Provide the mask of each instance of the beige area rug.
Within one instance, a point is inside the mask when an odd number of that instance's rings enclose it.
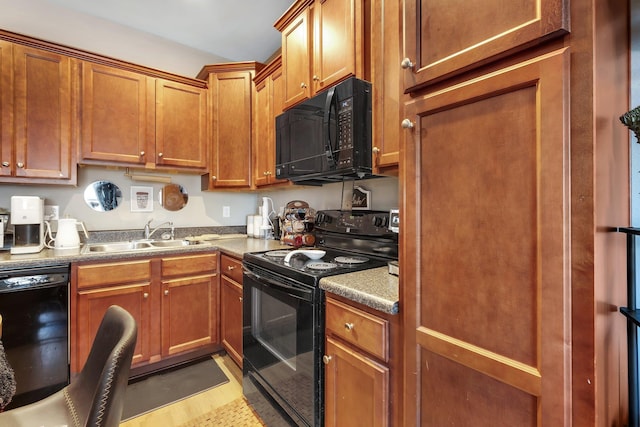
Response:
[[[241,397],[233,401],[180,425],[179,427],[218,427],[222,426],[245,427],[264,427],[264,425],[245,400]]]

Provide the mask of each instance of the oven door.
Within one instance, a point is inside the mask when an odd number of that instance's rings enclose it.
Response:
[[[245,396],[268,425],[278,425],[274,416],[284,416],[278,422],[285,421],[291,425],[310,426],[319,425],[322,395],[320,391],[321,372],[320,353],[322,340],[320,291],[271,274],[267,276],[245,270],[243,281],[243,389]],[[268,405],[267,411],[260,410]]]

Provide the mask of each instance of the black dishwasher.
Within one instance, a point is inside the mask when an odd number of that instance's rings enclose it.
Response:
[[[16,394],[6,410],[37,401],[61,389],[69,383],[69,264],[11,269],[0,269],[0,315],[2,315],[2,341],[9,364],[14,370],[17,388]]]

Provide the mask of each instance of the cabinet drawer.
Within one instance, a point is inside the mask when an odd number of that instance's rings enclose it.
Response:
[[[242,262],[237,259],[223,254],[221,257],[221,273],[228,277],[229,277],[238,283],[242,284]]]
[[[327,297],[326,306],[326,324],[327,334],[332,334],[339,337],[386,362],[389,356],[388,344],[389,338],[388,334],[389,328],[388,321]]]
[[[107,263],[102,264],[82,265],[78,266],[77,273],[77,286],[79,290],[96,286],[132,283],[137,282],[147,282],[151,280],[151,260],[139,260],[134,261]]]
[[[162,276],[186,275],[207,272],[216,271],[218,266],[217,253],[207,253],[209,254],[189,255],[166,258],[162,258],[161,262]]]

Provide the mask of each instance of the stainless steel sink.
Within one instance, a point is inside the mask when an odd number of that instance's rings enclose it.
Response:
[[[116,242],[87,244],[84,249],[84,253],[104,253],[140,251],[147,251],[157,249],[175,248],[193,245],[204,245],[208,243],[203,242],[184,240],[141,240],[139,241]]]

